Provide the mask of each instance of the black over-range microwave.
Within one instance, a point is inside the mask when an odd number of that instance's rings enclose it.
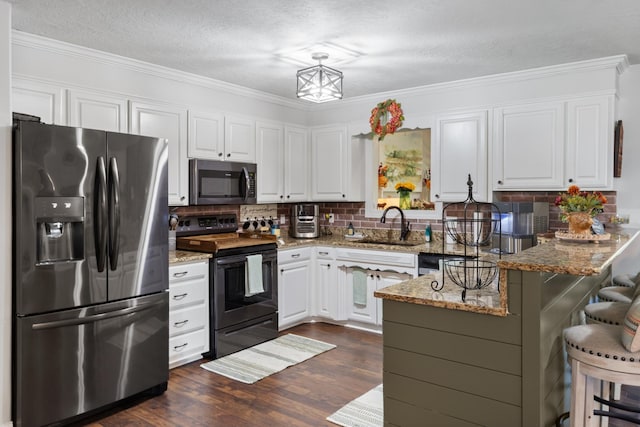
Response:
[[[253,204],[257,203],[256,194],[256,164],[197,159],[189,159],[189,205],[243,204]]]

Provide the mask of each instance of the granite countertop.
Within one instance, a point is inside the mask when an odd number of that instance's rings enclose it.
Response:
[[[561,240],[556,238],[523,251],[521,253],[505,256],[498,262],[498,266],[502,269],[525,271],[534,271],[586,276],[600,274],[619,254],[623,252],[630,243],[640,235],[640,230],[632,228],[622,228],[610,232],[610,239],[592,242]]]
[[[375,297],[397,301],[500,316],[507,316],[506,270],[534,271],[586,276],[599,274],[640,235],[640,230],[625,228],[613,231],[609,240],[594,242],[577,242],[554,239],[512,255],[504,255],[499,259],[495,256],[499,270],[499,278],[491,285],[480,290],[468,290],[464,303],[461,296],[462,288],[446,280],[443,289],[435,292],[431,287],[432,280],[444,281],[444,275],[433,276],[429,275],[423,276],[381,289],[373,293]],[[485,253],[482,257],[491,259],[491,256]],[[497,286],[498,279],[501,285]]]
[[[498,278],[490,285],[480,290],[467,290],[465,301],[462,301],[462,288],[447,279],[440,291],[432,290],[431,284],[435,280],[440,284],[445,277],[441,274],[437,275],[425,275],[378,290],[373,293],[375,297],[402,302],[439,307],[449,309],[501,316],[507,316],[506,286],[500,286],[500,292],[497,285]],[[501,277],[502,282],[506,279]]]
[[[198,252],[179,250],[170,250],[169,253],[169,264],[173,264],[183,262],[189,262],[203,260],[207,260],[211,258],[213,254],[207,253]]]
[[[421,252],[440,254],[444,248],[441,240],[434,241],[427,243],[422,240],[410,240],[401,245],[394,244],[372,243],[365,243],[361,241],[347,239],[342,235],[334,233],[333,235],[323,236],[311,239],[296,239],[289,236],[281,236],[281,240],[278,244],[278,249],[284,250],[298,247],[311,246],[321,246],[344,247],[390,251],[391,252],[413,253],[417,254]],[[464,246],[453,244],[445,244],[444,250],[446,254],[450,254],[459,255],[464,253]],[[377,236],[366,236],[381,241],[387,239],[385,235],[386,231]],[[389,242],[399,242],[398,238],[390,238]]]

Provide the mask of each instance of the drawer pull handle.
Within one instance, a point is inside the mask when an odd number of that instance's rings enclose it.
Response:
[[[181,351],[189,344],[187,343],[183,343],[185,344],[178,345],[173,347],[173,350],[177,352],[177,351]]]
[[[298,258],[302,255],[298,253],[299,254],[293,254],[292,253],[291,258]]]
[[[182,327],[187,324],[189,320],[187,319],[182,321],[176,322],[174,322],[174,327],[178,328]]]
[[[328,252],[324,251],[320,251],[319,254],[325,256],[329,254]]]
[[[174,295],[173,298],[175,300],[180,300],[184,298],[188,295],[188,293],[184,293],[182,294]]]
[[[177,272],[173,274],[174,277],[179,278],[183,277],[187,274],[189,273],[186,271],[182,271],[184,272]]]

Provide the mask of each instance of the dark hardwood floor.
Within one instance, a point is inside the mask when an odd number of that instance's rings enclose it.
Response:
[[[382,382],[382,336],[354,329],[321,323],[296,326],[283,332],[296,334],[335,344],[336,348],[250,385],[241,383],[204,370],[200,366],[203,359],[171,370],[168,390],[161,396],[135,400],[76,424],[98,427],[135,426],[182,426],[235,427],[266,426],[270,427],[293,426],[336,426],[324,419],[349,402]],[[624,386],[622,396],[622,402],[640,405],[640,388]],[[609,427],[627,427],[635,424],[611,418]]]
[[[336,426],[324,419],[349,402],[382,382],[382,336],[350,328],[319,323],[298,326],[284,331],[335,344],[336,348],[264,379],[254,384],[244,384],[204,370],[199,366],[204,361],[198,361],[171,370],[168,389],[163,395],[133,402],[127,407],[101,414],[97,417],[83,421],[82,425],[111,427],[118,426],[222,426],[226,427],[241,426]]]

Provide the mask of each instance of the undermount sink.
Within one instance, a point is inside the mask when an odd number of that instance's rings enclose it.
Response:
[[[359,243],[363,243],[376,244],[384,245],[405,246],[415,246],[419,243],[412,242],[395,240],[396,241],[384,240],[364,239],[359,241]]]

